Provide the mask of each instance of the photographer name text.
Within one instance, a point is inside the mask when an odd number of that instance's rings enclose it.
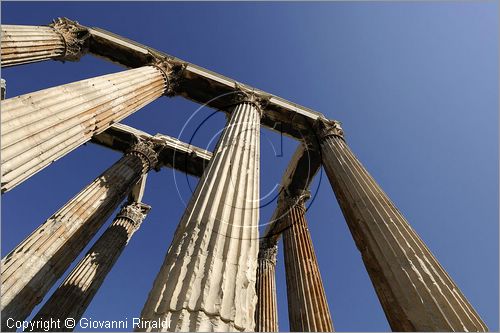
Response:
[[[78,326],[83,329],[126,329],[130,328],[135,329],[168,329],[170,326],[170,318],[151,320],[147,320],[140,318],[126,318],[122,320],[97,320],[83,317],[77,321],[72,318],[60,319],[48,318],[44,318],[31,321],[21,321],[8,318],[6,324],[9,329],[21,329],[24,331],[40,331],[44,332],[61,330],[65,329],[72,329]]]

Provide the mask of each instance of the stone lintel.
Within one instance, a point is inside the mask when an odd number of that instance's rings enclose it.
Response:
[[[128,201],[129,203],[138,202],[142,202],[142,198],[143,198],[146,185],[147,178],[148,172],[141,177],[141,178],[134,186],[130,192],[128,197]]]
[[[239,87],[244,86],[255,92],[269,97],[268,102],[265,107],[261,121],[261,125],[299,140],[312,131],[315,120],[324,117],[321,113],[276,96],[251,87],[219,74],[174,57],[162,52],[128,39],[102,29],[93,27],[88,29],[90,35],[89,52],[94,55],[122,65],[131,68],[139,67],[144,65],[157,63],[157,59],[168,59],[170,63],[182,64],[181,70],[174,71],[177,76],[173,85],[167,90],[167,95],[175,94],[204,105],[227,112],[227,105],[231,104],[231,96],[233,92],[238,91]]]
[[[205,167],[212,157],[212,153],[208,151],[183,142],[175,138],[160,134],[153,135],[122,124],[114,124],[105,131],[93,137],[91,141],[92,142],[117,151],[124,152],[128,151],[133,144],[140,140],[144,140],[154,142],[157,147],[158,155],[159,153],[157,167],[169,167],[194,176],[200,177]]]
[[[307,193],[310,185],[321,165],[321,161],[320,154],[313,148],[316,146],[308,143],[302,143],[297,148],[282,178],[280,186],[280,194],[277,206],[267,227],[262,236],[263,239],[266,239],[270,242],[276,242],[280,236],[284,226],[279,223],[283,214],[284,209],[283,204],[287,202],[282,199],[286,196],[294,198],[300,193]]]

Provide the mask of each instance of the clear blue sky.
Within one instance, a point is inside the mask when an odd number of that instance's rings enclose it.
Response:
[[[64,16],[86,25],[100,27],[314,109],[342,122],[349,145],[410,222],[492,330],[498,330],[498,234],[498,72],[498,2],[479,2],[373,3],[132,3],[2,2],[2,24],[45,25],[58,16]],[[174,176],[184,201],[190,197],[185,175],[165,169],[150,175],[144,201],[154,207],[143,225],[135,235],[84,316],[96,319],[118,320],[138,316],[160,266],[184,207],[177,193]],[[324,177],[307,216],[335,326],[338,331],[385,331],[389,327],[329,184]],[[117,153],[89,143],[63,158],[2,197],[2,257],[87,184],[121,156]],[[9,97],[87,78],[120,71],[121,67],[88,55],[78,63],[46,62],[2,70]],[[183,125],[198,106],[179,97],[171,99],[164,97],[125,120],[127,124],[154,134],[158,132],[177,137]],[[272,145],[279,146],[279,135],[262,129],[261,194],[269,193],[279,181],[297,142],[284,138],[283,157],[274,157]],[[279,323],[282,330],[288,330],[285,278],[281,252],[277,272]],[[194,144],[205,147],[213,135],[224,125],[225,117],[218,113],[206,123],[194,139]],[[180,137],[187,141],[196,127],[213,110],[202,109]],[[261,210],[261,223],[265,223],[275,208],[273,203]],[[194,186],[197,180],[191,177],[190,184]]]

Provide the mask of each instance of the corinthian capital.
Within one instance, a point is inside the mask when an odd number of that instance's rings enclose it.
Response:
[[[133,155],[138,156],[141,160],[143,164],[143,169],[145,173],[152,169],[156,168],[158,164],[158,154],[155,149],[155,143],[148,141],[142,141],[142,140],[132,146],[127,153]]]
[[[334,136],[344,139],[344,135],[343,130],[339,121],[334,120],[330,120],[323,118],[317,118],[315,125],[316,133],[321,141],[324,141],[326,138]]]
[[[119,213],[118,212],[117,218],[125,218],[129,220],[133,223],[136,228],[138,228],[150,210],[151,206],[138,202],[134,202],[129,204],[124,205]]]
[[[277,251],[277,244],[275,241],[271,241],[267,239],[262,239],[259,246],[259,250],[258,259],[261,260],[265,260],[269,262],[274,265],[276,265]]]
[[[258,110],[262,117],[263,111],[269,102],[271,96],[262,93],[254,90],[253,89],[249,89],[241,85],[236,84],[236,89],[231,96],[231,101],[228,107],[243,103],[248,103],[254,105]]]
[[[183,73],[186,67],[187,67],[187,63],[179,60],[173,57],[163,57],[153,56],[155,61],[151,64],[161,70],[165,79],[166,84],[167,88],[166,87],[165,95],[169,96],[173,96],[178,93],[178,89],[183,79]]]
[[[297,207],[305,209],[305,202],[309,199],[311,195],[309,190],[305,189],[297,190],[292,190],[288,189],[284,190],[278,199],[278,205],[282,207],[283,210],[287,210],[293,207]]]
[[[73,21],[66,18],[56,18],[50,26],[57,32],[61,35],[64,41],[65,45],[65,53],[58,59],[65,61],[65,60],[72,61],[78,61],[82,55],[84,55],[88,50],[88,39],[90,35],[89,31],[84,27],[80,25],[77,21]]]

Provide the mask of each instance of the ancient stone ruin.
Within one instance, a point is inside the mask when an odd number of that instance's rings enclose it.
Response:
[[[117,207],[123,206],[112,223],[34,317],[34,321],[46,318],[80,318],[130,239],[146,217],[150,207],[141,202],[147,174],[151,169],[174,168],[201,178],[179,225],[140,316],[145,321],[169,318],[171,331],[278,331],[275,271],[278,238],[283,237],[290,331],[330,331],[334,329],[305,215],[305,203],[309,197],[309,186],[318,169],[323,166],[391,327],[394,331],[487,331],[486,325],[408,222],[349,148],[339,122],[328,119],[320,113],[101,29],[88,27],[61,17],[47,26],[2,25],[1,66],[6,67],[49,60],[78,61],[86,53],[123,65],[127,70],[5,99],[2,81],[1,124],[1,189],[4,194],[52,163],[85,143],[90,142],[123,152],[123,156],[58,210],[27,238],[1,260],[2,291],[2,330],[7,330],[6,319],[24,320],[79,255]],[[154,135],[120,124],[122,120],[162,96],[180,96],[226,113],[229,119],[215,150],[210,152],[161,134]],[[301,142],[282,178],[280,194],[273,218],[264,235],[259,235],[259,191],[260,125],[274,130],[277,123],[284,134]]]

